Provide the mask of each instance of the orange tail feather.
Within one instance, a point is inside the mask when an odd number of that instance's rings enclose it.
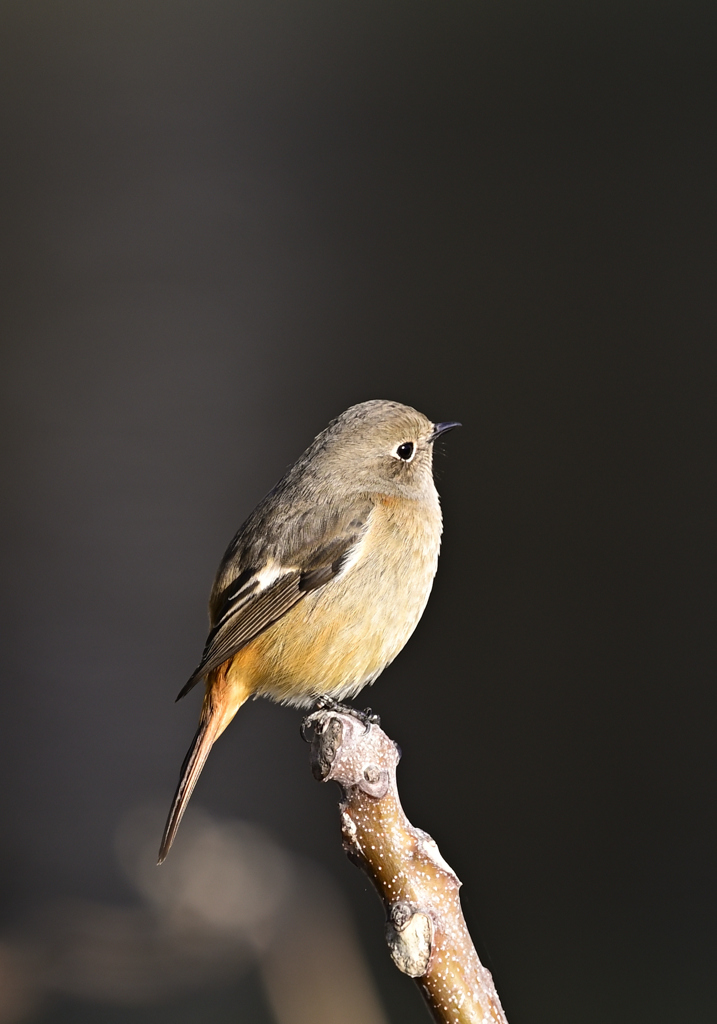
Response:
[[[247,698],[248,692],[238,693],[236,685],[232,686],[226,678],[227,663],[211,673],[207,681],[207,688],[198,729],[185,758],[180,773],[180,778],[168,816],[159,850],[158,865],[164,861],[171,847],[190,798],[213,745]]]

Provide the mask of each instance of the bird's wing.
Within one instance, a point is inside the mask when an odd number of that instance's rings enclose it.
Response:
[[[201,661],[176,698],[181,699],[202,678],[225,662],[280,618],[309,592],[324,586],[340,574],[367,529],[371,506],[367,504],[342,516],[322,517],[320,527],[321,545],[314,544],[304,515],[300,528],[294,532],[295,542],[291,542],[292,528],[287,528],[288,542],[282,553],[283,566],[244,569],[213,600],[213,626],[207,639]]]

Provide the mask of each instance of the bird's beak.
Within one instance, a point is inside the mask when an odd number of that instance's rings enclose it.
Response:
[[[460,427],[462,424],[455,421],[448,421],[435,424],[432,432],[428,437],[428,442],[434,442],[438,437],[456,427]]]

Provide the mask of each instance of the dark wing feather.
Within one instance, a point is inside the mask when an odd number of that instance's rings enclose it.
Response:
[[[225,617],[227,613],[231,613],[234,606],[241,602],[260,586],[255,569],[251,567],[244,570],[218,595],[212,611],[212,625],[215,629]]]
[[[307,593],[324,585],[340,573],[356,542],[361,535],[364,524],[352,523],[353,532],[335,539],[320,550],[309,562],[301,573],[300,589],[303,593]]]
[[[244,569],[215,599],[215,623],[207,639],[201,662],[175,699],[180,700],[203,677],[224,663],[281,617],[308,593],[325,585],[340,574],[352,550],[364,534],[368,520],[368,508],[364,517],[353,516],[349,522],[334,523],[333,536],[318,548],[307,545],[296,560],[302,567],[289,569],[268,586],[257,592],[259,585],[255,570]]]
[[[299,588],[301,573],[293,572],[282,576],[252,599],[240,601],[237,608],[228,607],[221,619],[208,636],[201,662],[178,695],[177,700],[181,699],[201,678],[222,664],[289,610],[304,595]]]

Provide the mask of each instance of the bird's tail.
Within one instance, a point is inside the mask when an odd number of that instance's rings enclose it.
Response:
[[[238,694],[235,686],[231,686],[226,679],[226,664],[209,675],[198,729],[182,765],[179,781],[166,823],[159,851],[158,865],[164,861],[172,845],[185,810],[214,742],[224,730],[248,696],[248,692]]]

